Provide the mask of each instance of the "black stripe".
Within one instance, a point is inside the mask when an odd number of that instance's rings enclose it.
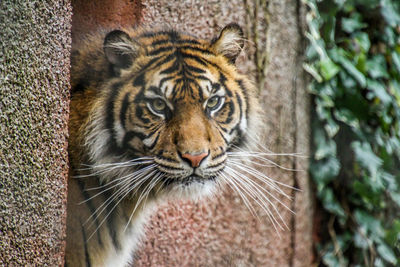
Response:
[[[152,58],[147,64],[141,67],[142,72],[143,71],[147,69],[151,69],[150,68],[153,64],[157,66],[157,67],[161,64],[156,64],[158,60],[162,59],[163,57],[164,56],[160,56],[158,57]]]
[[[240,115],[239,122],[242,118],[243,112],[243,105],[242,100],[238,93],[235,94],[238,102],[240,114],[238,115]]]
[[[124,146],[129,146],[129,142],[135,137],[137,137],[142,140],[146,138],[146,135],[142,133],[133,131],[128,131],[125,135],[123,141]]]
[[[213,55],[212,51],[198,47],[186,45],[181,46],[177,46],[171,45],[173,46],[167,46],[161,47],[152,51],[148,52],[148,55],[153,56],[157,55],[161,53],[177,49],[179,49],[179,51],[185,50],[189,50],[204,53],[202,54]]]
[[[174,163],[178,163],[180,162],[174,159],[165,157],[161,155],[158,155],[157,157],[162,160],[167,162]]]
[[[182,171],[183,169],[184,168],[173,167],[160,164],[160,167],[164,169],[171,170],[177,170]]]
[[[213,63],[205,59],[198,56],[192,55],[194,54],[189,54],[182,52],[180,53],[183,58],[186,58],[191,59],[202,65],[206,67],[209,65],[207,64],[211,65],[215,65],[216,67],[218,66]]]
[[[183,40],[181,39],[177,40],[165,39],[161,39],[163,40],[158,40],[151,43],[152,46],[154,46],[168,43],[181,44],[181,45],[184,44],[191,45],[189,44],[200,45],[200,41],[199,43],[198,41],[193,39],[187,40]]]
[[[215,168],[225,164],[226,160],[223,161],[214,165],[208,165],[207,168]]]
[[[205,76],[201,75],[191,75],[194,79],[199,80],[210,81],[210,79]]]
[[[112,85],[112,90],[107,104],[106,119],[106,129],[108,129],[111,133],[110,143],[109,147],[112,151],[109,152],[118,152],[119,148],[118,149],[117,142],[115,137],[114,122],[114,103],[117,96],[122,85],[122,83],[121,82],[117,82]]]
[[[177,99],[177,94],[178,94],[180,90],[177,89],[179,89],[178,86],[182,86],[181,82],[182,83],[185,83],[184,79],[183,79],[179,78],[181,79],[176,79],[175,82],[174,86],[172,90],[172,98],[176,101],[180,99]]]
[[[143,116],[145,115],[143,111],[143,108],[140,106],[136,106],[135,113],[136,117],[141,120],[144,124],[148,124],[152,121],[151,120]]]
[[[90,194],[86,191],[84,183],[81,179],[77,179],[78,185],[85,201],[85,205],[89,208],[91,214],[95,214],[96,212],[96,210],[92,202],[92,200]],[[96,231],[96,233],[99,245],[103,247],[103,242],[101,238],[100,231]],[[93,216],[94,217],[94,221],[96,228],[94,229],[98,229],[100,225],[97,216]]]
[[[201,86],[196,83],[195,84],[198,90],[199,96],[200,99],[203,100],[203,92]]]
[[[82,223],[80,223],[81,228],[82,232],[82,236],[84,245],[85,257],[86,267],[91,267],[91,263],[89,253],[87,244],[87,240],[86,233],[84,227]]]
[[[174,77],[172,76],[168,76],[170,77],[165,77],[161,79],[159,83],[159,87],[161,88],[163,84],[167,81],[172,80],[170,79],[174,79]],[[160,94],[161,96],[161,93]]]
[[[239,125],[236,126],[236,127],[231,130],[230,134],[232,134],[235,130],[237,133],[237,134],[235,138],[232,142],[232,144],[237,145],[235,146],[242,147],[244,143],[244,141],[243,134],[239,127]]]
[[[160,134],[158,133],[156,137],[151,146],[147,147],[151,150],[154,148],[158,141]],[[155,133],[150,134],[152,135]]]
[[[225,155],[225,151],[220,152],[222,153],[216,155],[212,157],[212,160],[215,160]]]
[[[190,54],[189,54],[182,52],[181,53],[182,57],[187,58],[193,59],[194,60],[200,64],[204,65],[204,66],[208,67],[208,65],[210,65],[214,67],[218,70],[221,71],[221,69],[219,65],[208,60],[204,58]]]
[[[85,82],[81,81],[75,85],[71,90],[71,94],[72,93],[82,92],[86,90],[87,86],[87,84]]]
[[[192,50],[203,53],[204,54],[210,55],[214,55],[214,53],[212,51],[202,48],[194,46],[179,46],[179,49],[182,50],[182,49],[185,50]]]
[[[225,128],[221,126],[220,125],[221,130],[227,134],[228,134],[228,130]]]
[[[172,54],[162,56],[161,58],[163,58],[162,61],[158,62],[157,63],[156,67],[158,67],[167,63],[171,61],[176,59],[177,56],[176,53],[170,53]]]
[[[162,47],[154,50],[147,53],[150,56],[154,56],[164,52],[167,52],[175,49],[175,47],[173,46],[164,46],[166,47]]]
[[[227,114],[227,119],[222,123],[227,124],[229,124],[233,120],[232,116],[235,110],[235,107],[233,101],[232,101],[230,102],[228,103],[230,104],[226,103],[228,104],[230,109],[228,115]],[[240,104],[239,105],[240,107]]]
[[[175,60],[175,62],[171,65],[173,66],[167,67],[169,68],[163,70],[160,74],[170,74],[175,72],[179,70],[180,69],[180,65],[178,61],[179,60]]]
[[[236,82],[239,86],[241,89],[243,93],[245,98],[246,108],[245,113],[247,121],[249,121],[249,99],[248,95],[247,88],[245,88],[243,84],[243,80],[236,80]]]
[[[130,102],[129,104],[129,99],[130,93],[127,93],[124,98],[121,109],[120,114],[120,120],[123,128],[126,129],[126,115]]]
[[[160,87],[152,86],[151,86],[146,90],[154,92],[156,94],[161,96],[162,94]]]
[[[147,32],[143,33],[138,37],[141,38],[145,37],[147,38],[151,38],[159,36],[166,35],[172,39],[173,40],[175,40],[179,38],[179,34],[178,32],[173,30],[168,30],[170,31],[165,31],[151,32]]]
[[[144,87],[145,83],[145,78],[144,80],[145,73],[143,72],[141,73],[136,77],[135,78],[133,82],[133,85],[136,87]]]
[[[239,138],[242,137],[242,132],[239,127],[240,121],[235,127],[230,130],[229,135],[233,135],[231,134],[236,131],[238,134]]]
[[[240,128],[240,125],[243,112],[242,109],[242,101],[237,92],[235,95],[238,101],[239,105],[240,116],[239,120],[235,126],[229,131],[229,135],[232,135],[236,130],[239,140],[239,142],[242,143],[242,140],[241,140],[243,132],[242,131]]]
[[[219,72],[220,76],[219,78],[219,82],[222,86],[226,88],[226,92],[229,97],[232,97],[232,93],[227,87],[225,83],[227,80],[226,76],[221,72]]]
[[[214,93],[218,92],[221,88],[221,85],[218,83],[212,83],[212,92]]]
[[[206,71],[202,69],[192,66],[188,64],[186,65],[188,70],[192,72],[199,73],[206,73]]]
[[[106,207],[107,213],[107,227],[114,246],[117,250],[121,250],[121,245],[118,240],[115,222],[116,217],[118,216],[114,213],[116,213],[116,209],[114,209],[115,205],[117,205],[113,199]],[[110,190],[106,190],[108,191],[104,192],[105,199],[111,199],[112,197]]]
[[[222,127],[218,127],[217,129],[223,139],[226,145],[227,143],[228,145],[228,142],[221,131],[223,128]],[[222,129],[219,129],[220,128]]]

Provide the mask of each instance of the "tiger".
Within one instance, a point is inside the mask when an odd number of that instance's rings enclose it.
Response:
[[[254,141],[260,128],[260,106],[255,86],[249,77],[238,70],[236,60],[245,45],[244,33],[239,25],[232,23],[227,25],[211,40],[202,39],[176,30],[151,30],[135,27],[99,32],[89,36],[71,51],[71,92],[69,132],[70,177],[68,181],[67,224],[65,266],[127,266],[134,263],[135,255],[144,236],[146,222],[159,204],[182,199],[199,200],[216,194],[225,182],[239,190],[243,185],[238,179],[232,182],[228,170],[228,163],[234,156],[233,150],[243,150]]]

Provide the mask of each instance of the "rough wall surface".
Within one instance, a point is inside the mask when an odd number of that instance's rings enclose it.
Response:
[[[141,1],[135,0],[98,0],[94,1],[80,0],[72,0],[73,12],[72,27],[72,42],[78,41],[87,34],[100,28],[105,28],[110,29],[117,28],[124,25],[133,25],[141,19],[142,9]]]
[[[0,266],[61,266],[63,262],[66,207],[66,179],[68,170],[67,153],[67,134],[69,79],[69,63],[71,16],[71,7],[69,1],[0,1]]]
[[[299,187],[302,191],[285,190],[294,200],[281,199],[285,205],[290,206],[294,214],[279,205],[279,210],[289,229],[276,231],[265,213],[260,208],[256,208],[259,218],[254,217],[248,210],[237,193],[228,190],[211,200],[195,204],[188,202],[168,203],[154,215],[148,228],[148,234],[134,266],[310,266],[312,253],[311,234],[311,205],[307,171],[308,164],[306,159],[295,157],[276,157],[275,161],[284,167],[303,170],[302,172],[285,171],[277,168],[267,168],[262,171],[281,182]],[[268,33],[270,56],[270,65],[265,85],[262,89],[260,98],[265,108],[265,146],[276,152],[299,152],[307,156],[309,147],[309,121],[308,102],[301,65],[303,49],[301,40],[303,8],[298,0],[270,0],[271,22]],[[231,22],[236,22],[245,26],[245,12],[242,0],[210,0],[206,1],[194,0],[178,1],[149,0],[141,2],[144,7],[142,21],[144,25],[162,26],[188,32],[204,38],[212,38],[222,27]],[[135,11],[122,13],[118,11],[125,3],[127,8],[143,8],[137,1],[113,1],[103,0],[99,5],[82,5],[85,1],[75,0],[74,5],[74,33],[82,34],[96,28],[100,25],[110,28],[135,24],[140,16]],[[241,71],[255,75],[250,70],[254,70],[254,66],[244,53],[239,59],[237,64]],[[83,25],[85,20],[92,25]]]

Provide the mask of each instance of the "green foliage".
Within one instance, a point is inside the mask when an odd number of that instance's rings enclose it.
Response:
[[[314,96],[315,111],[313,123],[313,138],[314,152],[310,170],[321,209],[315,212],[321,213],[319,237],[320,241],[317,245],[320,266],[400,266],[400,0],[304,0],[310,9],[307,15],[309,45],[307,51],[308,62],[303,66],[313,77],[310,86],[310,91]]]

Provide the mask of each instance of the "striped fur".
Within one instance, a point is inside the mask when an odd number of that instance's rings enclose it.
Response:
[[[246,77],[237,72],[234,62],[243,47],[243,36],[239,26],[232,23],[223,29],[216,39],[209,41],[173,31],[150,32],[139,29],[129,29],[91,36],[73,51],[71,76],[72,92],[70,120],[70,152],[72,171],[69,181],[66,266],[126,266],[132,259],[142,234],[143,225],[155,204],[172,199],[196,199],[213,193],[220,182],[220,174],[224,170],[230,149],[234,146],[242,146],[250,135],[256,133],[258,107],[253,86]]]

